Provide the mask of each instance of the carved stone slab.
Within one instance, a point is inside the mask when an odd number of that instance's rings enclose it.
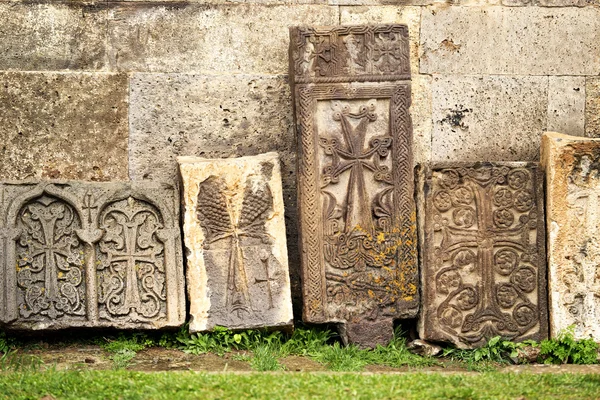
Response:
[[[367,347],[388,343],[393,333],[393,319],[416,317],[419,302],[416,245],[416,221],[413,195],[412,146],[412,127],[409,113],[410,99],[408,28],[404,25],[380,25],[321,28],[291,28],[290,67],[294,91],[299,153],[298,187],[300,219],[300,242],[302,258],[304,321],[317,323],[340,322],[342,339]]]
[[[280,167],[278,153],[267,153],[262,155],[227,159],[206,159],[194,157],[178,157],[183,180],[184,224],[184,239],[187,252],[187,284],[190,303],[190,332],[210,330],[218,325],[233,329],[242,329],[264,327],[287,327],[293,325],[293,319],[284,222],[284,209]]]
[[[179,204],[176,187],[149,182],[139,183],[99,183],[66,181],[48,182],[0,183],[0,242],[1,273],[0,278],[0,316],[7,327],[22,329],[55,329],[73,327],[107,327],[152,329],[169,326],[179,326],[185,321],[185,304],[180,232],[178,224]]]
[[[422,253],[422,266],[421,275],[423,302],[419,326],[421,339],[452,342],[459,348],[472,348],[484,345],[488,339],[498,336],[516,341],[529,339],[540,340],[547,337],[547,309],[545,247],[543,201],[543,175],[537,163],[458,163],[438,164],[419,172],[419,222]]]
[[[600,140],[569,136],[556,133],[545,133],[542,142],[542,161],[545,167],[547,187],[548,269],[550,308],[550,331],[552,336],[556,336],[560,331],[575,324],[575,337],[580,338],[593,337],[596,342],[600,340]]]

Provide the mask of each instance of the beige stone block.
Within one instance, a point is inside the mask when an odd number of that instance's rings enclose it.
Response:
[[[548,244],[547,249],[548,257],[550,308],[550,332],[553,337],[571,325],[575,326],[575,337],[580,339],[591,337],[596,341],[600,341],[600,285],[599,278],[600,248],[598,244],[600,211],[600,139],[581,138],[554,133],[547,133],[543,135],[542,158],[546,173],[546,207]]]
[[[3,145],[3,156],[0,161],[0,177],[4,179],[49,178],[93,180],[124,180],[128,178],[127,157],[127,93],[128,79],[126,75],[103,73],[40,73],[2,72],[0,76],[0,133]]]
[[[521,75],[600,75],[600,8],[549,8],[527,7],[463,7],[433,6],[423,10],[421,26],[421,48],[420,67],[421,73],[434,74],[498,74]]]
[[[600,137],[600,77],[586,77],[586,95],[585,118],[585,135],[589,137]]]
[[[257,74],[286,74],[288,70],[287,53],[289,39],[288,26],[310,24],[319,25],[338,24],[338,7],[311,5],[276,5],[272,6],[250,5],[206,5],[190,3],[179,3],[171,5],[130,3],[109,9],[109,56],[111,67],[121,70],[145,72],[195,72],[221,74],[234,73]]]
[[[547,124],[548,77],[476,76],[434,76],[432,84],[432,114],[433,120],[432,143],[432,160],[437,161],[526,161],[535,160],[539,158],[540,137]]]
[[[106,62],[106,10],[103,6],[73,3],[56,3],[0,2],[0,69],[37,70],[93,70],[102,69]]]
[[[548,99],[548,111],[547,130],[559,132],[571,135],[580,136],[584,136],[585,114],[585,103],[586,99],[585,90],[585,77],[573,77],[563,76],[557,77],[549,76]]]
[[[205,331],[219,326],[235,329],[281,326],[286,327],[293,325],[293,320],[285,234],[284,209],[279,160],[276,153],[230,159],[205,159],[194,157],[178,157],[183,182],[184,222],[184,239],[187,252],[187,281],[191,315],[190,332]]]

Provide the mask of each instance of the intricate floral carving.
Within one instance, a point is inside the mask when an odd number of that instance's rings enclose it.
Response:
[[[424,337],[437,340],[451,340],[463,347],[477,346],[496,335],[515,340],[544,337],[546,329],[544,292],[543,225],[538,219],[540,209],[538,169],[532,165],[515,166],[481,165],[482,166],[437,167],[427,178],[427,213],[431,213],[426,224],[426,260],[424,281],[426,301]],[[433,278],[435,285],[427,283]]]
[[[20,306],[20,316],[34,319],[44,316],[55,319],[65,316],[84,316],[85,309],[84,261],[82,255],[82,245],[74,232],[82,226],[79,217],[73,206],[62,199],[45,194],[26,203],[18,214],[17,226],[21,231],[17,244],[17,280],[19,288],[23,291],[23,302]]]
[[[99,220],[99,227],[105,232],[98,244],[98,274],[100,317],[106,319],[116,319],[125,317],[134,321],[165,318],[166,303],[164,249],[164,245],[157,236],[163,227],[162,217],[159,211],[149,203],[131,197],[109,204],[102,210]]]

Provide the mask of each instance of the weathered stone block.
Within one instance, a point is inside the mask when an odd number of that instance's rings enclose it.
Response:
[[[337,7],[313,5],[274,5],[266,6],[251,4],[210,5],[178,2],[171,5],[159,4],[142,4],[130,3],[109,9],[109,59],[111,67],[120,70],[147,72],[178,72],[223,74],[228,73],[263,74],[287,74],[287,26],[307,23],[321,25],[337,23],[339,19]]]
[[[256,156],[227,159],[205,159],[194,157],[178,157],[183,182],[183,200],[185,205],[184,226],[184,238],[187,251],[187,284],[191,310],[190,332],[205,331],[218,326],[236,329],[278,326],[282,327],[291,326],[293,322],[285,233],[283,200],[279,160],[276,152]]]
[[[470,76],[434,76],[432,84],[432,117],[433,121],[432,144],[432,161],[511,161],[534,160],[539,159],[540,136],[547,125],[548,77]]]
[[[547,130],[559,132],[577,136],[584,136],[585,124],[585,110],[586,96],[585,92],[586,84],[586,77],[560,76],[562,77],[549,77],[548,102],[548,117]]]
[[[585,117],[585,134],[589,137],[600,137],[600,77],[586,77],[586,94]]]
[[[105,67],[106,51],[106,10],[103,6],[86,4],[49,2],[36,4],[31,2],[0,2],[0,70],[14,69],[25,70],[97,70]]]
[[[337,322],[343,325],[341,331],[344,340],[370,347],[388,342],[392,338],[393,319],[415,317],[418,307],[415,210],[413,197],[412,130],[409,112],[410,100],[410,73],[408,31],[405,25],[358,26],[291,29],[290,62],[291,78],[295,92],[299,153],[298,185],[304,304],[303,320],[307,322]]]
[[[0,183],[2,244],[0,286],[3,292],[0,316],[8,328],[29,329],[56,329],[74,327],[106,327],[154,329],[169,326],[179,326],[185,321],[185,304],[180,232],[178,221],[179,204],[176,187],[149,182],[141,184],[119,183],[94,183],[70,181]]]
[[[550,332],[553,337],[571,325],[575,325],[575,335],[578,339],[591,337],[600,342],[600,247],[597,242],[600,232],[598,221],[600,200],[600,139],[581,138],[555,133],[547,133],[543,135],[542,158],[546,173],[547,192],[546,197],[548,236],[548,254],[550,310]]]
[[[440,5],[423,9],[421,28],[421,52],[420,63],[421,73],[432,74],[462,74],[559,75],[600,75],[600,42],[598,35],[600,31],[600,9],[592,7],[586,8],[495,7],[468,7]]]
[[[126,75],[101,73],[50,73],[2,72],[0,77],[0,136],[3,142],[3,155],[0,159],[0,178],[7,179],[42,178],[78,179],[100,181],[107,180],[124,180],[128,178],[127,154],[127,92],[128,80]]]
[[[537,163],[447,163],[434,165],[421,171],[419,175],[419,225],[422,255],[421,285],[423,300],[419,325],[420,337],[425,340],[451,342],[462,349],[482,346],[488,339],[497,336],[516,341],[531,339],[539,341],[547,337],[547,314],[545,240],[543,200],[543,175]]]

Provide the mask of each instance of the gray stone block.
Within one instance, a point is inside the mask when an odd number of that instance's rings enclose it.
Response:
[[[30,329],[55,329],[75,327],[105,327],[155,329],[168,326],[180,326],[185,320],[185,302],[179,218],[179,203],[176,187],[152,182],[137,183],[98,183],[67,181],[47,182],[6,182],[0,184],[2,199],[0,213],[2,248],[0,282],[1,291],[0,317],[7,328]]]
[[[451,342],[462,349],[482,346],[491,338],[497,336],[516,341],[531,339],[539,341],[547,337],[547,300],[543,195],[543,175],[537,163],[444,163],[420,170],[418,190],[422,304],[419,326],[420,337],[425,340]]]
[[[600,9],[595,7],[579,8],[505,7],[468,7],[443,5],[430,7],[423,10],[421,25],[421,52],[420,63],[421,73],[432,74],[462,74],[555,75],[600,75],[600,42],[597,35],[600,30]]]
[[[337,23],[339,19],[337,7],[314,5],[250,5],[244,4],[210,5],[178,2],[172,4],[128,3],[109,9],[109,57],[111,68],[121,70],[143,72],[176,72],[221,74],[232,73],[255,74],[287,74],[287,60],[288,26],[302,24],[324,25]]]
[[[585,135],[589,137],[600,137],[600,77],[586,77],[586,94],[585,117]]]
[[[432,84],[432,117],[433,121],[432,142],[432,161],[515,161],[539,159],[539,152],[541,136],[547,125],[548,77],[472,76],[434,76]]]
[[[0,70],[14,69],[21,70],[99,70],[106,66],[106,24],[107,12],[103,5],[95,4],[47,2],[0,2]]]
[[[238,329],[293,326],[293,319],[285,233],[283,197],[279,161],[276,152],[261,155],[228,159],[206,159],[195,157],[178,157],[183,182],[184,222],[184,236],[187,253],[187,284],[191,313],[190,332],[211,330],[216,326]]]
[[[406,25],[366,25],[354,26],[307,28],[291,28],[290,61],[291,79],[294,89],[299,159],[298,184],[301,255],[303,283],[303,321],[316,323],[335,322],[341,325],[340,333],[345,341],[368,347],[389,342],[393,335],[393,318],[414,318],[418,309],[415,206],[413,196],[412,127],[409,113],[410,101],[410,71],[408,30]]]
[[[48,178],[53,179],[76,179],[100,181],[113,180],[124,180],[128,179],[127,144],[128,129],[127,124],[127,93],[128,79],[126,75],[105,73],[1,72],[0,77],[0,135],[3,143],[3,152],[0,161],[0,179]]]
[[[586,77],[577,77],[570,76],[553,77],[549,77],[548,102],[548,115],[547,130],[563,133],[576,136],[584,136],[585,127]]]

